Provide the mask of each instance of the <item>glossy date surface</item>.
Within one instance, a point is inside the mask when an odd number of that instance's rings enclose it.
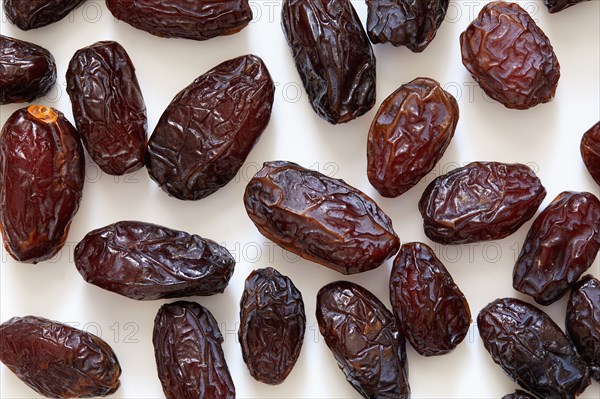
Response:
[[[600,186],[600,121],[593,126],[583,135],[580,147],[581,156],[589,172],[596,183]]]
[[[85,0],[3,0],[3,4],[4,12],[9,20],[18,27],[23,30],[27,30],[39,28],[56,22],[64,18],[74,9]]]
[[[589,0],[544,0],[545,5],[550,13],[554,13],[559,12],[565,9],[586,1],[591,1]]]

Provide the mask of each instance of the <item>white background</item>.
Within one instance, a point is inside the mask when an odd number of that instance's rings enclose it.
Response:
[[[461,63],[459,35],[487,1],[453,1],[434,41],[421,55],[389,45],[374,45],[377,62],[377,104],[369,113],[347,124],[333,126],[316,116],[310,106],[280,27],[281,1],[251,1],[255,20],[238,34],[202,42],[180,39],[162,39],[114,20],[101,0],[90,0],[58,23],[26,33],[10,25],[2,14],[1,33],[40,44],[55,54],[59,74],[56,88],[39,102],[58,108],[73,120],[64,77],[69,60],[76,50],[100,40],[118,40],[128,52],[135,65],[148,110],[150,133],[172,97],[198,76],[223,61],[250,52],[264,59],[277,85],[272,120],[236,178],[220,191],[198,202],[185,202],[170,198],[149,179],[145,169],[124,177],[105,176],[88,158],[86,183],[81,207],[74,220],[65,246],[54,260],[35,265],[15,263],[2,248],[0,321],[31,314],[71,323],[101,336],[115,349],[123,370],[120,387],[114,398],[163,398],[155,366],[151,336],[155,314],[164,301],[143,302],[127,299],[85,283],[73,266],[73,247],[89,231],[120,220],[141,220],[187,231],[224,243],[237,260],[235,273],[224,295],[192,298],[210,309],[220,324],[225,338],[224,351],[240,398],[360,398],[357,392],[347,383],[319,333],[314,314],[316,293],[322,285],[340,279],[347,279],[367,287],[389,306],[387,286],[392,259],[374,271],[348,277],[289,254],[262,237],[245,213],[242,200],[244,186],[264,161],[279,159],[293,161],[347,181],[372,196],[389,215],[402,242],[424,241],[433,247],[469,300],[474,320],[482,307],[498,297],[516,296],[526,300],[512,289],[512,267],[531,221],[513,235],[501,241],[448,247],[432,243],[424,235],[416,203],[427,184],[435,177],[470,161],[478,160],[528,163],[536,170],[548,192],[543,207],[563,190],[588,190],[598,195],[600,191],[586,171],[579,154],[580,137],[600,118],[600,1],[594,0],[550,16],[541,1],[520,1],[550,38],[561,65],[561,75],[555,100],[526,111],[509,110],[485,97]],[[368,129],[379,105],[395,88],[419,76],[435,78],[458,99],[461,114],[455,136],[446,153],[432,173],[410,191],[396,199],[382,199],[369,184],[366,174],[366,142]],[[279,386],[268,386],[254,381],[245,368],[237,338],[239,302],[246,276],[255,268],[271,266],[290,277],[303,294],[307,313],[307,330],[300,358],[287,380]],[[474,324],[466,339],[451,355],[425,359],[408,347],[410,382],[414,398],[500,398],[517,387],[486,354]],[[36,393],[19,381],[5,366],[0,367],[1,398],[34,398]],[[544,309],[563,327],[566,302],[565,298]],[[0,106],[0,123],[4,122],[20,105]],[[581,398],[600,398],[600,386],[594,382]],[[364,23],[367,15],[364,1],[352,1]],[[589,272],[600,277],[600,258],[596,260]]]

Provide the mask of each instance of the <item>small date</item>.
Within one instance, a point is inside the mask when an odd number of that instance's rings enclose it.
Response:
[[[36,29],[59,21],[68,15],[68,14],[85,0],[3,0],[3,4],[4,12],[9,20],[20,29],[25,30]]]
[[[544,0],[545,5],[550,13],[556,13],[580,3],[590,0]]]
[[[580,150],[583,161],[592,177],[597,184],[600,185],[600,121],[593,126],[583,135],[580,146]]]

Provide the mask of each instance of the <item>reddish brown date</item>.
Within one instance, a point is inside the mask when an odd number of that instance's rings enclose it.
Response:
[[[222,63],[198,78],[174,98],[161,117],[148,143],[146,164],[151,178],[156,181],[163,190],[173,197],[184,200],[199,200],[215,192],[233,179],[269,122],[274,99],[274,84],[266,66],[260,58],[252,55],[246,55]]]
[[[507,164],[495,162],[474,162],[435,179],[426,189],[419,203],[419,209],[424,220],[425,234],[434,241],[445,244],[461,244],[505,238],[515,232],[523,224],[533,216],[545,197],[546,191],[537,176],[528,166],[521,164]]]
[[[59,21],[65,17],[80,4],[85,0],[3,0],[3,6],[5,14],[10,21],[22,30],[27,30],[39,28]]]
[[[266,162],[261,169],[251,180],[246,188],[244,200],[247,213],[258,229],[263,235],[282,247],[304,258],[330,268],[344,274],[354,274],[374,269],[396,253],[399,247],[399,240],[393,229],[392,222],[370,197],[341,180],[335,179],[286,161]]]
[[[130,0],[106,0],[107,7],[115,18],[123,21],[136,28],[160,37],[173,38],[183,38],[197,40],[206,40],[214,37],[233,34],[238,32],[248,25],[252,18],[252,11],[247,0]]]
[[[580,3],[583,2],[588,1],[590,0],[544,0],[544,2],[547,8],[550,13],[556,13],[570,7]]]
[[[375,58],[371,45],[353,6],[349,0],[332,1],[328,0],[284,0],[282,12],[282,22],[283,30],[302,81],[313,109],[322,118],[333,124],[345,123],[362,115],[374,107],[376,96],[376,77]]]
[[[121,175],[137,170],[143,166],[145,156],[147,127],[146,108],[131,59],[121,45],[112,41],[96,43],[77,51],[70,61],[66,75],[67,83],[67,91],[71,100],[76,126],[91,157],[102,170],[111,175]]]
[[[417,78],[401,87],[384,100],[375,117],[369,131],[367,154],[368,161],[367,172],[369,180],[381,195],[387,197],[397,197],[410,189],[432,170],[443,155],[454,134],[459,116],[458,104],[452,95],[442,89],[437,81],[426,78]]]
[[[223,338],[217,322],[209,311],[201,305],[192,302],[178,301],[161,307],[154,321],[153,342],[158,373],[166,399],[235,399],[235,388],[222,349]]]
[[[214,241],[154,224],[130,221],[123,221],[89,232],[75,248],[75,266],[86,281],[106,290],[137,300],[149,300],[197,295],[212,295],[224,292],[234,271],[235,261],[228,251]]]
[[[47,94],[54,84],[57,76],[55,60],[51,53],[44,48],[32,43],[0,35],[0,104],[30,102]]]
[[[525,392],[520,390],[516,390],[515,393],[506,395],[501,399],[535,399],[535,397],[530,395],[529,394]]]
[[[583,135],[580,147],[581,156],[589,172],[597,184],[600,185],[600,122],[598,122]]]
[[[248,367],[250,373],[256,380],[273,385],[282,383],[292,370],[299,356],[303,342],[306,324],[305,308],[301,294],[290,279],[272,268],[253,270],[246,280],[245,287],[240,304],[240,319],[239,340],[241,345],[243,358]]]
[[[457,345],[463,341],[470,327],[471,317],[469,306],[466,299],[448,271],[429,246],[416,242],[403,244],[398,255],[395,259],[390,278],[390,299],[398,325],[399,331],[410,343],[417,352],[424,356],[434,356],[446,354],[454,350]]]
[[[318,293],[316,315],[320,332],[350,384],[366,399],[386,398],[391,399],[410,399],[410,390],[408,378],[408,369],[404,337],[399,333],[392,313],[368,290],[351,282],[337,281],[322,287]]]
[[[544,399],[573,399],[584,391],[591,382],[586,364],[577,354],[573,345],[562,331],[549,316],[534,306],[517,299],[505,298],[494,301],[481,310],[477,319],[479,332],[485,347],[492,357],[515,382],[525,389]]]
[[[560,75],[560,66],[549,39],[525,10],[515,3],[496,1],[485,5],[478,16],[460,36],[462,59],[465,66],[487,95],[508,108],[519,109],[527,109],[539,104],[551,101],[554,97]]]
[[[121,370],[117,357],[109,345],[99,337],[61,323],[38,317],[28,316],[12,318],[0,326],[0,360],[27,385],[41,395],[53,398],[78,398],[106,396],[115,392],[119,387]]]
[[[3,127],[0,139],[0,222],[4,245],[10,255],[17,260],[23,262],[35,263],[49,259],[59,251],[65,242],[71,222],[79,207],[84,184],[85,168],[83,148],[78,133],[61,112],[49,107],[33,105],[18,110],[11,115]]]

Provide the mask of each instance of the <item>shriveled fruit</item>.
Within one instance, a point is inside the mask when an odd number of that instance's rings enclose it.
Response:
[[[23,30],[27,30],[39,28],[59,21],[65,17],[80,4],[85,0],[3,0],[3,4],[4,12],[9,20],[18,27]]]
[[[583,135],[580,147],[581,156],[589,172],[597,184],[600,185],[600,122],[598,122]]]
[[[544,2],[550,13],[554,13],[558,12],[582,2],[588,1],[590,0],[544,0]]]

